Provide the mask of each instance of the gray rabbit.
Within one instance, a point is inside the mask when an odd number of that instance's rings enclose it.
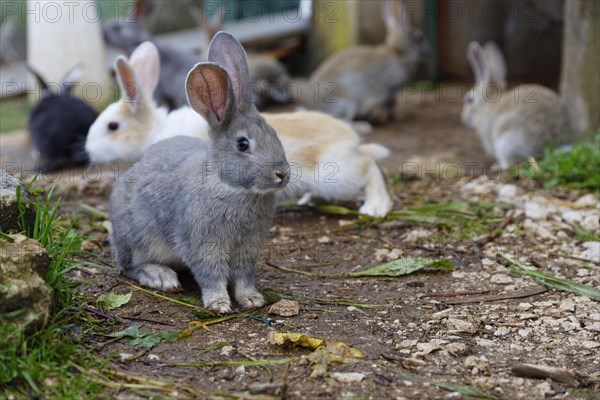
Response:
[[[155,43],[151,35],[142,26],[143,19],[152,12],[153,4],[152,0],[135,0],[133,14],[123,19],[107,23],[103,28],[105,41],[110,44],[126,51],[129,56],[142,43],[146,41],[152,41],[156,46],[158,50],[161,64],[160,77],[154,96],[159,104],[166,106],[170,109],[175,109],[187,105],[186,93],[184,85],[187,74],[196,63],[206,60],[204,56],[182,51],[170,46]]]
[[[387,29],[387,35],[384,44],[373,46],[365,45],[347,48],[331,55],[312,73],[308,80],[308,84],[302,89],[301,98],[303,105],[308,108],[326,112],[336,117],[348,120],[365,120],[375,123],[385,122],[393,117],[397,92],[403,85],[413,79],[420,62],[427,49],[421,33],[411,28],[405,1],[386,0],[382,3],[382,16]]]
[[[200,287],[205,307],[221,313],[229,312],[231,308],[228,285],[238,304],[245,309],[264,305],[264,298],[256,289],[254,280],[255,263],[262,253],[274,215],[276,191],[285,187],[289,179],[289,166],[282,146],[274,130],[266,123],[246,96],[249,75],[245,52],[240,43],[230,34],[220,31],[211,42],[207,62],[197,64],[190,72],[186,81],[186,89],[190,106],[206,120],[210,127],[208,142],[195,138],[179,136],[161,141],[149,148],[140,161],[116,183],[110,199],[110,212],[113,228],[111,239],[118,268],[128,276],[144,285],[165,290],[176,288],[180,285],[175,270],[182,267],[191,271]]]

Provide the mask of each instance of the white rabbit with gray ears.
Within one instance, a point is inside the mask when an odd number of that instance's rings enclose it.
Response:
[[[543,86],[532,84],[520,85],[506,92],[506,67],[501,51],[491,42],[482,47],[476,42],[470,42],[467,51],[467,57],[475,75],[476,85],[465,95],[461,118],[466,125],[476,130],[487,154],[493,156],[502,169],[506,169],[513,163],[525,158],[542,154],[545,146],[550,145],[562,146],[569,143],[572,135],[565,103],[558,94]]]
[[[270,127],[244,95],[249,79],[245,50],[231,34],[219,32],[210,44],[208,62],[197,64],[190,72],[186,81],[186,89],[189,103],[209,124],[209,141],[180,136],[160,141],[149,148],[130,174],[116,183],[110,201],[110,214],[113,226],[111,239],[118,268],[129,277],[153,288],[168,290],[180,286],[175,270],[182,267],[190,270],[201,289],[204,307],[220,313],[231,311],[230,288],[236,302],[245,309],[264,305],[264,298],[255,287],[255,262],[262,254],[275,211],[275,191],[285,188],[289,178],[289,166],[282,146],[274,130]]]

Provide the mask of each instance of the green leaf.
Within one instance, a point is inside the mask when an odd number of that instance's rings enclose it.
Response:
[[[113,310],[118,308],[128,303],[132,296],[132,292],[125,294],[121,295],[111,292],[98,296],[96,302],[102,309],[107,310]]]
[[[501,255],[504,259],[511,263],[512,271],[518,274],[531,276],[538,282],[550,288],[561,291],[566,291],[588,297],[591,299],[600,301],[600,290],[588,285],[582,284],[566,279],[558,278],[538,271],[533,269],[527,268],[520,263],[507,256]]]
[[[354,210],[351,210],[345,207],[341,206],[334,205],[328,204],[322,204],[324,205],[320,205],[314,206],[314,209],[318,210],[320,212],[328,214],[337,215],[358,215],[358,212]]]
[[[164,340],[170,341],[172,342],[177,340],[178,338],[178,332],[174,331],[163,331],[159,333],[159,337]]]
[[[491,396],[473,387],[453,384],[443,382],[435,381],[431,383],[439,388],[449,391],[459,393],[465,396],[487,399],[494,399]]]
[[[135,324],[115,333],[110,336],[117,337],[130,337],[130,343],[136,346],[141,346],[151,348],[161,343],[162,340],[175,341],[177,338],[177,332],[171,331],[165,331],[155,334],[145,329],[141,329],[139,325]]]
[[[161,338],[155,335],[147,335],[149,336],[145,336],[131,339],[129,342],[135,346],[142,346],[147,348],[151,348],[161,343]]]
[[[450,270],[450,271],[454,269],[454,265],[447,261],[443,260],[437,261],[427,258],[413,259],[415,258],[402,258],[387,263],[376,266],[366,270],[349,273],[348,276],[389,276],[393,277],[411,274],[425,268]]]

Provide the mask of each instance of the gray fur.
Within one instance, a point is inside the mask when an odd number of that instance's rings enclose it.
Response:
[[[158,86],[154,93],[154,97],[158,103],[172,109],[181,107],[187,104],[185,88],[185,78],[192,67],[197,63],[206,60],[206,56],[181,51],[172,47],[156,43],[148,32],[142,27],[143,19],[152,11],[152,2],[148,0],[136,0],[134,13],[131,17],[107,23],[103,28],[104,38],[107,43],[125,50],[129,56],[142,42],[149,41],[154,43],[158,49],[161,66]]]
[[[422,37],[410,25],[405,3],[391,0],[382,1],[383,18],[387,28],[386,44],[375,46],[364,45],[345,49],[328,56],[311,75],[306,86],[302,88],[301,99],[304,106],[310,109],[321,111],[346,120],[366,120],[374,123],[385,122],[393,117],[396,95],[402,86],[413,79],[427,49]]]
[[[190,72],[186,84],[190,105],[208,121],[211,129],[209,142],[194,138],[180,136],[161,141],[149,148],[132,170],[116,183],[110,201],[110,212],[113,228],[111,240],[114,250],[118,268],[131,278],[151,287],[168,290],[180,286],[173,269],[186,268],[190,270],[201,289],[205,307],[218,312],[230,312],[231,303],[227,290],[229,285],[238,304],[245,308],[261,306],[265,301],[254,285],[255,262],[262,254],[275,211],[275,191],[284,188],[289,178],[288,166],[283,148],[275,132],[258,113],[253,104],[244,104],[242,93],[231,83],[236,80],[244,88],[248,79],[244,50],[234,37],[223,32],[214,37],[215,55],[221,48],[229,51],[225,61],[233,63],[222,67],[212,63],[200,63]],[[226,98],[225,112],[220,112],[205,101],[213,96]],[[237,151],[236,142],[243,135],[251,142],[251,153]],[[209,86],[212,95],[207,96]]]

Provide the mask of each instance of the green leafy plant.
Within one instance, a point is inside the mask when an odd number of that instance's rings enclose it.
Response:
[[[570,150],[566,150],[559,148],[551,148],[547,149],[542,159],[536,164],[527,166],[525,171],[525,175],[542,182],[545,188],[551,188],[562,185],[575,189],[583,189],[598,192],[600,189],[600,156],[600,132],[591,140],[588,138],[574,144]]]
[[[80,249],[84,238],[61,220],[58,214],[60,200],[52,203],[53,188],[43,197],[43,191],[29,190],[33,199],[26,199],[18,188],[17,197],[20,214],[19,222],[22,230],[26,235],[39,242],[49,253],[51,260],[44,277],[53,292],[55,305],[53,317],[46,326],[31,333],[27,326],[11,322],[0,323],[0,384],[7,396],[21,397],[58,398],[93,398],[97,396],[101,386],[88,380],[68,365],[73,360],[85,365],[99,364],[85,350],[76,344],[76,337],[81,318],[74,300],[74,289],[77,285],[66,278],[67,273],[86,262],[81,260],[85,253]],[[29,226],[25,222],[25,210],[30,207],[35,208],[35,220]],[[10,321],[20,311],[16,311],[9,315],[2,315],[2,320]],[[3,235],[0,240],[5,240],[11,236]]]

